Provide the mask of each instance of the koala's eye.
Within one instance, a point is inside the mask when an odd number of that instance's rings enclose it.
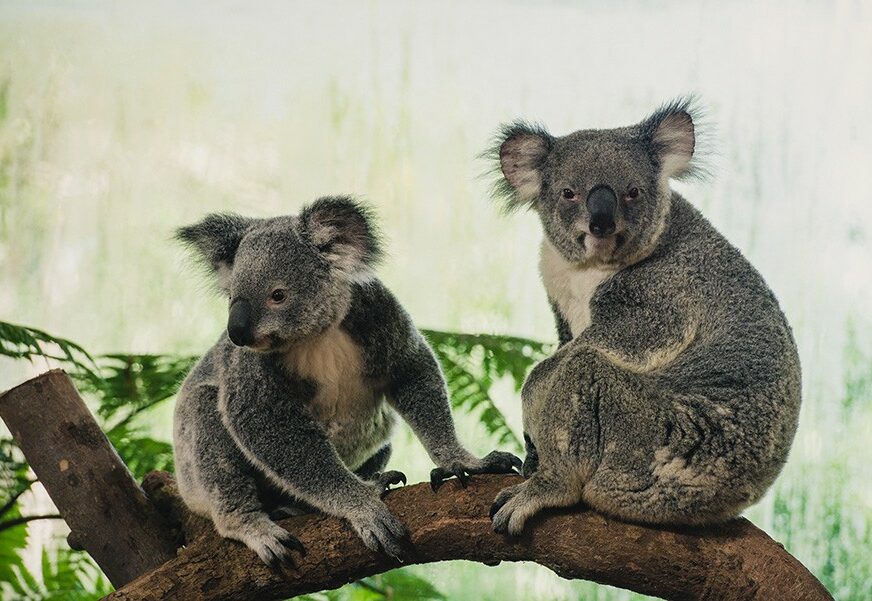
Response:
[[[627,199],[637,199],[640,193],[640,190],[636,187],[632,187],[627,191],[626,196]]]
[[[576,194],[574,191],[568,188],[564,188],[561,193],[562,197],[565,199],[570,200],[575,198]]]
[[[276,304],[280,304],[284,302],[287,298],[287,294],[285,290],[281,289],[276,289],[271,293],[270,298],[272,302]]]

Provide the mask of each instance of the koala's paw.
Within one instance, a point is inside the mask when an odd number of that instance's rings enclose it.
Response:
[[[465,488],[469,479],[469,473],[467,468],[460,462],[455,462],[446,467],[437,467],[430,471],[430,482],[432,491],[436,492],[444,481],[452,476],[456,477],[462,488]]]
[[[402,523],[392,514],[384,504],[379,501],[367,509],[362,510],[347,518],[353,528],[368,548],[374,551],[383,553],[402,562],[403,552],[402,539],[406,537],[406,530]]]
[[[469,473],[473,474],[490,473],[494,474],[511,473],[515,473],[522,468],[522,463],[521,459],[511,453],[495,450],[486,455],[481,461],[481,466],[470,468]]]
[[[373,476],[372,481],[375,486],[380,496],[382,496],[389,491],[391,486],[401,484],[405,485],[407,481],[405,474],[395,470],[391,470],[385,472],[377,473]]]
[[[466,488],[470,475],[488,473],[517,473],[514,468],[521,469],[522,461],[511,453],[499,451],[493,451],[482,459],[478,460],[473,460],[467,463],[461,462],[454,462],[446,467],[437,467],[431,471],[430,478],[432,491],[436,492],[444,481],[452,476],[456,476],[462,488]]]
[[[517,536],[521,534],[526,521],[541,509],[541,505],[529,493],[527,482],[526,482],[503,489],[497,496],[490,509],[493,529],[496,533]]]
[[[298,539],[282,527],[272,522],[268,522],[268,524],[254,532],[248,534],[245,538],[246,543],[260,558],[266,564],[276,571],[281,571],[282,566],[296,568],[290,551],[298,551],[301,556],[305,556],[305,549]]]

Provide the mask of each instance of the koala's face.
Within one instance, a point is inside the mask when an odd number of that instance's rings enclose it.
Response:
[[[695,144],[694,123],[686,100],[664,107],[639,125],[607,130],[582,130],[563,137],[553,137],[542,129],[519,123],[505,128],[499,148],[500,167],[505,179],[497,189],[507,197],[510,208],[526,205],[538,211],[547,239],[567,261],[580,265],[624,265],[637,261],[651,252],[664,226],[669,210],[671,195],[668,179],[689,173]]]
[[[177,237],[195,247],[218,274],[220,286],[229,296],[228,336],[234,344],[263,352],[283,350],[290,344],[317,334],[343,318],[350,306],[352,282],[369,276],[371,267],[378,259],[380,252],[377,234],[368,211],[348,198],[323,198],[305,208],[299,217],[289,216],[258,220],[231,215],[211,215],[199,223],[180,230]]]

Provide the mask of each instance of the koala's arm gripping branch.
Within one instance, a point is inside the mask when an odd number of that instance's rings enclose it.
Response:
[[[779,599],[814,601],[833,599],[811,573],[772,539],[743,518],[717,528],[672,530],[648,528],[614,521],[587,510],[547,512],[531,521],[523,538],[512,539],[493,534],[487,510],[499,490],[520,480],[517,476],[480,475],[473,478],[465,490],[450,482],[435,494],[424,483],[389,492],[385,502],[409,529],[411,543],[406,565],[460,559],[493,564],[500,561],[534,561],[566,578],[586,579],[669,599],[766,600]],[[277,599],[335,587],[401,566],[395,561],[367,550],[347,525],[332,517],[308,515],[285,520],[281,523],[297,534],[309,552],[298,563],[298,569],[280,576],[262,564],[254,554],[241,545],[220,539],[208,528],[179,552],[179,556],[107,597],[117,601],[139,601],[165,599]],[[170,476],[150,476],[149,494],[160,504],[176,505]]]

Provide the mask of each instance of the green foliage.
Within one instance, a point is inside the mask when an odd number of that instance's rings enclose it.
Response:
[[[295,597],[295,601],[389,601],[393,600],[416,601],[442,600],[447,598],[428,581],[405,568],[391,571],[355,582],[338,589],[310,595]]]
[[[3,598],[12,601],[90,601],[98,599],[110,593],[112,588],[100,570],[86,554],[65,549],[59,549],[50,555],[47,551],[43,550],[41,564],[41,579],[34,575],[23,565],[17,566],[11,578],[5,581],[7,587]]]
[[[0,321],[0,356],[5,356],[15,359],[26,359],[31,361],[38,357],[49,359],[71,366],[84,374],[89,374],[96,378],[98,369],[92,357],[79,345],[66,339],[50,335],[43,331],[33,328]]]
[[[511,429],[490,395],[491,388],[496,381],[505,377],[511,378],[516,391],[520,391],[524,380],[531,367],[546,356],[551,351],[551,345],[517,337],[475,334],[465,334],[432,330],[425,330],[424,332],[444,370],[453,406],[476,415],[486,429],[499,443],[511,445],[517,450],[524,449],[521,440]]]
[[[126,425],[138,414],[151,408],[175,394],[184,378],[196,361],[198,357],[144,354],[135,355],[119,354],[103,355],[98,359],[99,373],[85,372],[79,376],[79,390],[92,393],[99,399],[98,416],[107,421],[116,420],[113,427]]]

